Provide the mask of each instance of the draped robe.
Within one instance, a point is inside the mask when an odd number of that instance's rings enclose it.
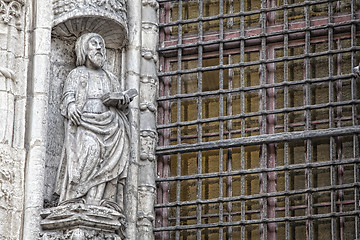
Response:
[[[120,92],[121,88],[118,79],[112,74],[104,70],[96,71],[89,69],[84,66],[80,66],[70,72],[64,84],[61,108],[61,113],[65,118],[65,136],[62,154],[59,167],[55,192],[60,195],[59,203],[61,202],[86,196],[91,188],[105,184],[104,194],[104,198],[115,201],[116,199],[116,185],[118,180],[126,178],[127,168],[129,157],[129,124],[126,115],[126,106],[118,107],[110,107],[106,106],[102,103],[101,98],[104,94],[111,92]],[[67,110],[70,103],[75,103],[77,108],[81,111],[80,125],[76,126],[69,119]]]

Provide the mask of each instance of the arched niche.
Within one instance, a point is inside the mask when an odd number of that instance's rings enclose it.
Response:
[[[86,33],[93,32],[100,34],[104,38],[106,45],[106,54],[107,60],[104,68],[116,74],[124,87],[124,67],[125,55],[124,48],[127,36],[126,26],[124,22],[116,22],[115,20],[105,16],[91,16],[87,12],[85,16],[78,16],[71,13],[70,18],[58,19],[54,21],[51,38],[50,68],[49,77],[50,81],[49,90],[48,113],[48,130],[46,156],[45,187],[44,195],[45,203],[45,207],[50,206],[55,203],[53,195],[55,183],[58,167],[62,152],[64,133],[64,119],[60,112],[60,106],[63,84],[70,71],[75,68],[75,45],[77,38]]]

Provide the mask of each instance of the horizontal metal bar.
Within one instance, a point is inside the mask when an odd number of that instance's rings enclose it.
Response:
[[[347,201],[339,201],[335,202],[336,206],[343,205],[351,205],[355,204],[355,200],[351,200]],[[331,206],[331,202],[322,202],[320,203],[316,203],[312,205],[315,208],[319,208]],[[289,206],[289,211],[294,210],[305,209],[309,206],[305,205],[291,205],[293,206]],[[247,210],[245,211],[245,215],[249,215],[258,214],[262,210],[258,209],[254,209],[256,210]],[[220,215],[213,213],[211,214],[204,214],[202,215],[203,219],[208,218],[218,217]],[[232,217],[241,215],[241,212],[225,212],[224,215],[226,217],[229,215],[233,216]],[[196,216],[182,216],[181,215],[180,220],[184,220],[186,221],[194,219],[196,219]],[[276,207],[276,212],[280,212],[285,211],[285,207]],[[169,217],[169,221],[173,221],[176,219],[173,217]]]
[[[246,220],[230,222],[220,222],[207,224],[187,225],[176,226],[166,227],[154,228],[154,232],[163,231],[183,230],[187,230],[207,228],[229,227],[232,226],[241,226],[257,224],[266,223],[292,222],[297,221],[313,220],[320,219],[338,217],[352,216],[356,216],[360,214],[360,210],[354,210],[356,211],[340,212],[336,212],[325,214],[315,214],[306,216],[290,217],[265,218],[256,220]]]
[[[310,122],[311,126],[314,126],[315,128],[319,125],[327,125],[332,122],[339,122],[341,121],[342,123],[349,122],[353,120],[352,116],[347,116],[349,117],[334,118],[331,122],[330,119],[316,120]],[[294,122],[296,123],[291,123],[286,125],[288,129],[299,127],[303,127],[307,124],[304,122]],[[246,134],[250,133],[259,132],[260,128],[259,126],[257,127],[244,128],[243,132]],[[202,137],[206,138],[213,137],[217,137],[219,136],[219,132],[214,131],[207,133],[203,133]],[[242,133],[241,129],[235,129],[237,130],[225,131],[223,136],[227,136],[229,134],[234,135],[238,135]],[[187,135],[183,135],[181,136],[181,140],[192,139],[197,139],[197,135],[193,134],[189,134]],[[280,124],[276,124],[275,127],[276,130],[281,130],[285,129],[285,126]],[[170,141],[176,141],[178,137],[170,137]],[[360,115],[356,115],[358,116],[354,116],[356,120],[360,120]],[[159,144],[159,146],[164,146],[164,144]],[[166,144],[169,145],[171,144]]]
[[[309,139],[339,136],[356,134],[360,134],[360,126],[354,127],[330,128],[326,129],[305,131],[288,132],[271,134],[265,134],[256,136],[252,136],[241,138],[228,139],[220,141],[215,141],[193,144],[182,144],[167,146],[158,146],[156,149],[156,155],[168,155],[177,153],[181,153],[199,151],[214,149],[224,148],[228,148],[240,146],[246,146],[264,144],[280,142],[284,142]]]
[[[188,48],[192,48],[200,46],[204,46],[215,45],[221,43],[225,44],[245,40],[245,43],[250,42],[253,42],[251,45],[256,44],[252,41],[254,40],[266,37],[268,43],[275,42],[270,39],[279,36],[283,36],[284,34],[288,34],[290,39],[299,39],[304,37],[304,31],[311,31],[314,36],[318,36],[322,35],[327,36],[328,32],[327,30],[330,28],[334,29],[334,35],[343,31],[341,29],[347,26],[349,27],[353,24],[360,24],[360,19],[351,20],[349,16],[348,21],[337,23],[336,24],[332,23],[325,24],[306,27],[307,26],[284,30],[279,27],[283,26],[281,25],[277,28],[273,27],[273,31],[264,33],[256,29],[251,29],[247,30],[247,34],[245,36],[241,36],[238,31],[230,30],[224,31],[224,38],[215,37],[218,35],[205,34],[202,41],[190,41],[191,39],[195,39],[195,36],[191,34],[185,36],[184,39],[185,39],[182,43],[178,43],[176,38],[164,42],[164,47],[160,47],[159,50],[160,54],[168,55],[168,51],[176,50],[180,48],[184,50]],[[343,32],[348,32],[349,30],[347,27]],[[283,41],[280,39],[276,39],[276,42]],[[319,32],[316,34],[314,33]]]
[[[242,67],[246,67],[263,64],[276,63],[286,61],[293,61],[302,59],[307,58],[312,58],[330,55],[340,54],[348,52],[356,51],[360,51],[360,46],[355,46],[348,48],[344,49],[334,50],[317,53],[309,53],[290,57],[286,57],[276,58],[269,60],[262,60],[250,62],[242,62],[234,64],[220,65],[205,67],[199,67],[190,69],[182,70],[172,71],[161,73],[158,74],[159,77],[170,76],[172,76],[180,74],[185,74],[201,72],[211,71],[223,69],[223,70],[228,69],[230,69]],[[360,19],[359,22],[360,24]]]
[[[197,124],[201,123],[202,124],[206,123],[222,121],[231,120],[250,117],[261,116],[265,116],[271,114],[292,113],[292,112],[308,110],[313,110],[332,107],[337,107],[355,104],[359,104],[360,100],[349,100],[351,101],[336,102],[313,105],[300,106],[298,107],[283,108],[272,110],[264,110],[256,112],[247,113],[217,117],[197,120],[182,122],[177,122],[169,124],[159,125],[157,127],[158,130],[163,129],[181,126],[188,126]]]
[[[237,94],[243,92],[252,92],[256,91],[260,89],[277,88],[285,87],[286,86],[290,87],[294,87],[298,85],[309,84],[320,84],[324,82],[343,80],[350,79],[357,76],[356,74],[352,73],[351,74],[337,75],[328,77],[308,79],[296,81],[289,81],[271,84],[267,84],[238,88],[226,89],[222,89],[215,91],[198,92],[194,93],[186,94],[177,94],[169,96],[162,96],[157,99],[158,102],[170,100],[182,99],[213,96],[221,94]]]
[[[315,5],[324,3],[328,3],[328,0],[318,0],[316,1],[306,1],[302,3],[298,3],[279,6],[280,7],[267,8],[263,8],[259,10],[246,11],[233,13],[231,14],[220,14],[212,16],[205,17],[201,17],[190,19],[173,21],[168,23],[163,23],[159,24],[159,27],[167,27],[182,24],[198,23],[200,21],[204,21],[202,22],[216,20],[221,18],[223,19],[230,18],[260,14],[265,12],[280,11],[280,10],[296,8],[312,5]],[[160,3],[166,2],[164,1],[157,1]],[[172,2],[174,1],[169,1]]]
[[[315,168],[335,166],[360,163],[360,158],[352,158],[350,159],[341,159],[341,161],[328,161],[316,162],[300,164],[295,164],[284,166],[280,166],[273,168],[256,168],[222,172],[207,173],[199,174],[187,175],[167,177],[161,177],[156,179],[157,183],[167,182],[181,180],[192,180],[199,179],[214,178],[234,176],[238,176],[250,174],[255,174],[271,172],[275,172],[295,170],[300,170],[308,168]]]
[[[276,197],[292,196],[297,195],[311,193],[318,193],[326,191],[332,191],[348,189],[354,188],[360,186],[359,182],[355,183],[346,184],[338,185],[334,185],[322,187],[302,189],[301,190],[281,191],[276,192],[255,194],[230,197],[217,198],[207,199],[199,199],[191,201],[182,201],[165,203],[159,204],[155,204],[155,208],[163,208],[183,206],[188,206],[200,204],[209,204],[223,202],[221,203],[240,201],[259,199],[263,198]]]

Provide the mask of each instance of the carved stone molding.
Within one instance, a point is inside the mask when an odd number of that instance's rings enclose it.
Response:
[[[19,239],[21,229],[13,226],[21,226],[22,219],[23,201],[24,167],[23,159],[26,153],[24,149],[13,148],[5,144],[0,144],[0,215],[1,219],[0,230],[0,239]]]
[[[140,132],[141,150],[140,155],[140,159],[144,161],[146,160],[153,161],[156,159],[155,153],[155,149],[157,141],[157,134],[155,131],[149,130],[143,130]]]
[[[112,239],[120,240],[125,238],[124,234],[125,224],[125,216],[117,211],[106,207],[83,204],[84,203],[71,203],[73,204],[62,205],[57,207],[45,209],[42,211],[41,216],[43,219],[41,222],[42,232],[40,237],[44,240],[53,239],[59,240],[72,239],[79,239],[83,240],[88,239]]]
[[[141,83],[148,84],[156,85],[158,82],[158,78],[150,75],[142,75],[141,78]]]
[[[143,21],[142,24],[143,31],[144,30],[150,31],[149,30],[156,32],[157,34],[159,30],[158,25],[157,23],[151,22],[147,22]]]
[[[138,211],[138,226],[150,226],[152,225],[155,218],[154,213],[154,211],[152,207],[151,202],[144,202],[143,205],[143,210]],[[154,186],[148,185],[142,185],[138,187],[139,196],[143,198],[140,199],[151,199],[155,197],[156,189]]]
[[[75,39],[82,35],[82,34],[92,32],[100,34],[105,40],[107,47],[117,49],[121,48],[126,44],[127,36],[127,19],[126,0],[87,0],[81,1],[59,0],[53,0],[53,9],[54,17],[53,24],[54,28],[52,34],[64,39]]]
[[[90,0],[80,1],[58,0],[54,0],[53,3],[53,7],[54,15],[57,16],[67,12],[71,12],[77,8],[92,8],[96,11],[102,10],[105,11],[109,11],[115,13],[126,14],[126,4],[125,0]]]
[[[12,169],[8,166],[2,166],[0,165],[1,166],[0,171],[0,206],[4,208],[5,208],[9,207],[12,203],[12,197],[14,194],[14,186],[13,188],[14,179],[15,175]]]
[[[13,70],[12,72],[12,70],[8,68],[0,67],[0,74],[4,76],[6,78],[10,79],[15,80],[15,74]]]
[[[142,5],[145,6],[150,6],[157,10],[159,7],[159,3],[155,0],[142,0]]]
[[[141,53],[142,57],[146,59],[147,60],[154,60],[154,62],[157,62],[158,61],[158,57],[156,51],[155,51],[148,49],[144,49],[144,47],[141,51]]]
[[[7,0],[0,0],[0,7],[1,21],[6,24],[10,24],[12,20],[13,19],[17,20],[19,19],[21,15],[21,11],[23,3],[22,1],[15,0],[11,1]],[[14,24],[18,25],[21,24],[17,22]]]
[[[152,112],[155,112],[156,110],[157,109],[155,104],[151,103],[141,103],[139,107],[141,111],[145,111],[148,110]]]
[[[118,236],[118,235],[111,233],[105,233],[98,230],[92,230],[86,229],[77,228],[70,230],[66,230],[57,232],[45,233],[40,234],[40,239],[45,240],[74,240],[99,239],[120,240],[123,239]]]

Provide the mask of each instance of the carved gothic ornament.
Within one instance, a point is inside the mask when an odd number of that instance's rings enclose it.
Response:
[[[159,3],[155,0],[143,0],[142,3],[143,6],[148,6],[152,7],[157,10],[159,7]]]
[[[147,60],[152,60],[156,63],[158,61],[158,57],[157,52],[149,49],[142,49],[141,52],[142,57],[143,57]]]
[[[86,33],[90,33],[91,32],[100,34],[106,40],[107,47],[116,49],[120,49],[126,44],[127,34],[127,23],[126,0],[53,0],[53,9],[54,17],[53,24],[54,28],[52,34],[61,38],[73,40]]]
[[[47,240],[60,240],[75,239],[79,240],[94,239],[106,239],[119,240],[124,239],[125,220],[125,216],[115,210],[110,209],[106,207],[88,205],[81,203],[75,203],[77,204],[65,205],[52,208],[44,209],[41,214],[42,219],[41,224],[43,231],[41,234],[40,239]]]
[[[155,151],[157,140],[157,134],[155,131],[149,130],[142,130],[140,133],[141,148],[140,159],[143,161],[147,160],[152,161],[156,160]]]
[[[10,24],[11,23],[13,19],[17,20],[20,18],[21,14],[21,10],[23,3],[22,1],[16,1],[18,0],[13,1],[5,0],[0,0],[0,7],[1,21],[6,24]],[[14,23],[17,25],[20,23]]]
[[[14,71],[11,70],[11,69],[3,67],[0,67],[0,75],[4,76],[6,78],[10,79],[15,80],[15,75]]]

